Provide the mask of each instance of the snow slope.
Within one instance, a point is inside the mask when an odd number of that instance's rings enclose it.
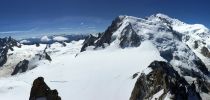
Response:
[[[55,52],[51,54],[52,62],[44,61],[35,68],[25,73],[21,74],[11,77],[4,77],[0,79],[0,97],[6,100],[14,100],[14,98],[18,100],[27,100],[29,96],[31,85],[34,79],[39,76],[43,76],[47,84],[53,89],[57,89],[59,93],[63,100],[119,100],[128,100],[136,80],[131,78],[133,74],[139,71],[140,72],[146,68],[153,60],[164,60],[159,55],[158,51],[151,42],[147,41],[143,42],[141,46],[136,48],[132,48],[120,49],[117,47],[111,47],[101,50],[93,51],[89,51],[81,53],[75,58],[76,53],[78,53],[82,45],[82,41],[76,42],[68,43],[66,48],[57,43],[52,45],[51,49],[47,49],[47,52]],[[23,46],[20,51],[28,50],[28,46]],[[31,47],[35,50],[39,51],[39,48]],[[13,52],[17,51],[18,53],[18,48],[14,48],[17,49]]]

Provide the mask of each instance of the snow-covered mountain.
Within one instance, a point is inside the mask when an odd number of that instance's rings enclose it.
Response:
[[[210,47],[209,40],[210,33],[209,29],[202,25],[198,24],[187,24],[163,14],[155,14],[143,19],[130,16],[120,16],[115,19],[105,32],[98,34],[97,36],[91,35],[84,40],[74,41],[65,44],[64,37],[48,38],[50,37],[42,37],[40,40],[62,39],[62,41],[65,45],[56,42],[50,45],[42,44],[38,45],[26,45],[22,44],[21,48],[13,47],[14,51],[9,50],[6,54],[8,60],[4,63],[0,69],[0,97],[6,100],[28,100],[31,86],[34,79],[40,76],[44,77],[47,84],[53,89],[57,89],[62,100],[113,100],[157,100],[155,99],[164,100],[201,100],[210,100],[210,55],[209,51]],[[12,72],[16,75],[11,76]]]
[[[188,77],[195,78],[187,82],[188,86],[181,83],[177,80],[179,85],[183,85],[187,87],[194,81],[199,81],[197,79],[209,80],[210,73],[209,72],[209,50],[208,52],[209,46],[209,39],[210,33],[209,29],[202,25],[198,24],[192,24],[194,25],[187,24],[176,19],[171,18],[166,15],[161,14],[157,14],[151,16],[144,19],[130,16],[120,16],[115,19],[110,27],[103,33],[95,37],[91,35],[88,39],[86,39],[82,48],[81,51],[82,52],[88,49],[95,49],[111,47],[117,47],[121,48],[132,47],[141,47],[141,43],[147,41],[151,42],[155,46],[159,52],[161,57],[165,59],[170,65],[172,65],[174,70],[178,72],[181,77],[186,77],[188,78],[183,78],[185,81],[190,79]],[[147,95],[152,96],[159,91],[165,87],[161,87],[154,91],[150,91],[150,90],[139,93],[139,97],[131,98],[133,100],[140,98],[145,99],[151,98],[147,96]],[[164,90],[164,94],[162,99],[167,97],[166,94],[172,89],[168,87]],[[206,82],[208,90],[210,85],[210,84]],[[172,80],[167,79],[168,82]],[[158,87],[157,85],[153,87]],[[176,95],[173,97],[176,98]],[[142,95],[146,93],[146,95]],[[171,82],[174,84],[176,83]]]

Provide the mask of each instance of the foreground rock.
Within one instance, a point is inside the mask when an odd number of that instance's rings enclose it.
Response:
[[[130,100],[151,100],[152,98],[154,99],[163,100],[166,98],[173,100],[201,100],[200,93],[201,92],[209,93],[209,83],[203,80],[205,80],[206,79],[202,79],[202,80],[198,78],[197,79],[194,83],[194,80],[192,83],[188,83],[184,77],[180,76],[178,72],[174,70],[172,66],[168,63],[161,61],[154,61],[147,67],[152,69],[152,71],[147,74],[143,73],[140,75],[136,83],[131,95]],[[163,91],[158,98],[153,98],[153,96],[159,92],[162,91]],[[170,93],[170,96],[166,96],[169,95]]]
[[[57,90],[51,90],[44,81],[44,78],[42,77],[38,77],[38,78],[34,80],[33,85],[31,89],[31,91],[30,95],[29,100],[61,100],[60,96],[58,96],[58,94]]]

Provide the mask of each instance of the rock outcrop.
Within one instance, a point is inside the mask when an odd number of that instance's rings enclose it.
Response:
[[[35,43],[36,47],[39,47],[40,45],[40,43]]]
[[[111,25],[109,26],[105,32],[101,33],[99,33],[97,37],[96,37],[92,35],[91,35],[87,38],[85,40],[81,49],[81,52],[85,51],[88,46],[94,46],[95,48],[102,47],[104,48],[105,46],[105,44],[110,44],[112,41],[112,36],[115,31],[117,31],[117,30],[122,24],[122,20],[126,17],[122,16],[118,16],[120,17],[115,18],[115,20],[113,20]],[[124,40],[126,43],[126,41],[125,37],[124,39],[121,40]],[[129,31],[125,32],[128,33],[128,32]],[[122,45],[124,44],[123,42]]]
[[[153,70],[149,73],[148,74],[142,73],[137,80],[137,81],[131,95],[130,100],[151,100],[155,94],[162,90],[163,90],[163,93],[157,98],[156,99],[160,100],[164,100],[167,94],[171,94],[171,97],[169,97],[173,100],[191,100],[193,97],[193,100],[202,100],[198,91],[205,92],[209,93],[209,84],[208,82],[204,83],[199,80],[198,80],[195,82],[199,84],[195,84],[194,82],[190,83],[188,83],[184,77],[180,76],[178,72],[174,70],[172,66],[169,63],[161,61],[154,61],[147,67],[152,69]],[[199,87],[199,90],[196,89],[196,87]]]
[[[49,60],[47,61],[52,61],[51,57],[50,56],[50,55],[45,52],[45,59]]]
[[[66,47],[66,43],[63,41],[64,42],[60,42],[58,43],[62,44],[63,47]]]
[[[13,51],[14,49],[13,48],[14,46],[18,47],[22,47],[21,46],[18,41],[17,41],[14,39],[10,37],[7,38],[7,37],[3,38],[0,38],[0,67],[2,67],[7,61],[7,56],[8,50],[9,50]]]
[[[50,44],[47,44],[44,50],[43,49],[43,53],[37,54],[35,54],[39,56],[39,60],[42,60],[43,58],[51,62],[52,60],[52,59],[46,50],[49,48],[50,48]]]
[[[18,73],[22,73],[27,71],[28,67],[29,61],[24,59],[24,60],[19,62],[16,66],[14,70],[11,75],[16,75]]]
[[[80,51],[81,52],[85,51],[88,46],[93,46],[95,41],[98,39],[98,38],[90,34],[85,40],[83,43],[83,45]]]
[[[6,48],[1,48],[0,51],[1,52],[0,55],[0,67],[4,65],[7,61],[7,57],[8,49]]]
[[[210,53],[207,47],[202,47],[201,50],[201,54],[203,54],[203,56],[210,58]]]
[[[119,44],[121,48],[130,47],[138,47],[140,45],[141,41],[141,39],[139,35],[137,35],[137,34],[133,29],[131,24],[128,24],[124,29],[121,34],[120,43],[121,44]]]
[[[194,41],[194,47],[196,50],[199,46],[198,41]]]
[[[104,47],[104,44],[110,44],[112,41],[112,36],[114,32],[118,30],[118,29],[122,24],[122,22],[125,17],[126,16],[119,16],[113,20],[111,26],[109,26],[105,32],[101,35],[97,41],[95,41],[95,47]]]

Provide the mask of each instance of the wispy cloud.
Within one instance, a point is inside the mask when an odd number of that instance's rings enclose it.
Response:
[[[81,22],[80,25],[84,25],[84,22]]]
[[[11,33],[18,33],[27,32],[25,31],[3,31],[1,32],[0,33],[0,34]]]
[[[32,28],[34,29],[26,30],[18,30],[6,31],[0,31],[0,34],[8,34],[13,33],[11,34],[16,33],[26,33],[35,31],[37,28]]]
[[[64,27],[60,28],[57,29],[64,30],[72,30],[72,28]]]
[[[86,28],[90,29],[96,29],[96,27],[92,26],[90,26]]]

